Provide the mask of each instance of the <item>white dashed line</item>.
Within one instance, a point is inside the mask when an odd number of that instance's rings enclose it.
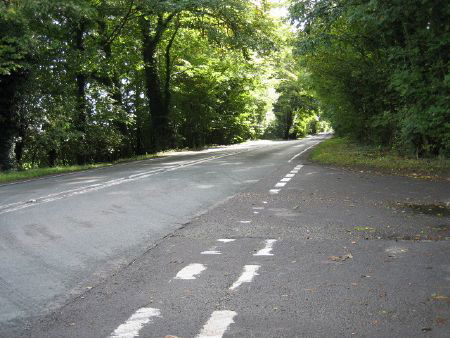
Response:
[[[294,174],[288,174],[284,177],[291,178],[292,178],[296,175]]]
[[[288,182],[292,179],[288,177],[286,177],[280,180],[282,181],[279,182]]]
[[[259,265],[244,265],[244,270],[238,280],[228,289],[233,290],[234,290],[240,286],[244,283],[250,283],[253,279],[253,278],[259,274],[257,272],[260,267]]]
[[[278,194],[280,190],[281,189],[272,189],[268,192],[270,192],[270,194]]]
[[[287,184],[283,182],[280,182],[276,184],[275,187],[278,188],[279,188],[283,187]]]
[[[206,270],[206,267],[202,264],[195,263],[187,266],[178,272],[175,278],[175,279],[190,280],[196,279],[197,274],[198,275],[205,270]]]
[[[202,255],[221,255],[221,252],[216,250],[209,250],[201,252]]]
[[[248,220],[244,221],[240,221],[240,223],[244,224],[248,224],[252,222]]]
[[[110,338],[118,338],[116,337],[125,338],[131,338],[139,336],[139,333],[143,326],[149,323],[152,317],[160,317],[160,310],[155,308],[141,308],[132,315],[125,323],[121,325],[111,334]]]
[[[234,242],[236,240],[234,239],[218,239],[217,241],[224,243]]]
[[[257,252],[252,256],[273,256],[273,254],[271,252],[273,248],[273,244],[278,240],[273,239],[269,239],[265,241],[265,247]]]
[[[226,311],[214,311],[208,321],[201,330],[200,334],[195,337],[198,338],[221,338],[232,323],[234,323],[234,317],[238,314],[234,311],[230,311],[224,310]]]
[[[264,207],[253,207],[254,210],[264,210]]]

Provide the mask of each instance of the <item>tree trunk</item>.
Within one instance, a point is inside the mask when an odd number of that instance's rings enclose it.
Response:
[[[143,56],[145,77],[146,95],[148,100],[151,126],[152,133],[151,138],[152,140],[151,151],[157,151],[165,149],[169,146],[170,142],[169,109],[166,104],[162,89],[156,56],[157,47],[159,40],[151,37],[149,23],[146,19],[142,19],[141,24],[141,28],[143,41]]]
[[[17,92],[19,87],[26,78],[26,74],[23,72],[14,72],[9,75],[4,75],[0,76],[0,171],[4,171],[9,170],[15,167],[14,139],[18,131],[17,124],[15,107],[18,96]]]
[[[85,50],[84,45],[85,24],[81,21],[75,31],[75,48],[78,54],[77,72],[75,76],[76,84],[76,110],[77,112],[75,129],[80,133],[78,140],[78,147],[76,157],[77,164],[85,164],[87,159],[85,153],[85,143],[87,119],[87,109],[86,90],[87,78],[81,69],[82,56]]]

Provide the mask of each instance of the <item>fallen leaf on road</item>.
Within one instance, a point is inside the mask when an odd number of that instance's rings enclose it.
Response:
[[[367,226],[356,226],[355,224],[354,229],[354,230],[359,231],[374,231],[375,229],[371,227]]]
[[[353,257],[351,253],[348,253],[348,254],[341,256],[330,256],[329,259],[333,261],[339,262],[346,261],[348,259],[352,259]]]
[[[431,298],[434,300],[441,301],[445,301],[449,302],[450,300],[448,296],[442,294],[436,293],[435,293],[431,295]]]

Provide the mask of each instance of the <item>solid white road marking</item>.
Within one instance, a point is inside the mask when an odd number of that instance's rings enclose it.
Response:
[[[279,182],[288,182],[292,179],[290,177],[286,177],[280,180],[282,181]]]
[[[234,323],[234,317],[238,314],[233,311],[223,310],[225,311],[214,311],[208,321],[201,330],[200,334],[195,337],[197,338],[221,338],[232,323]]]
[[[100,183],[74,189],[62,191],[58,193],[46,195],[35,198],[31,204],[27,201],[18,202],[6,205],[0,205],[0,215],[3,214],[16,211],[40,204],[47,203],[82,194],[98,191],[107,188],[147,178],[158,174],[172,171],[219,159],[228,157],[251,151],[252,149],[245,150],[239,151],[218,156],[212,156],[198,160],[184,161],[179,165],[173,165],[163,169],[158,169],[131,175],[124,177],[107,181],[103,183]]]
[[[221,255],[221,252],[216,250],[209,250],[201,252],[202,255]]]
[[[314,144],[310,146],[305,149],[301,152],[292,157],[288,162],[290,163],[295,159],[300,156],[307,151],[316,145],[317,144]]]
[[[236,240],[234,239],[218,239],[217,241],[225,243],[233,242]]]
[[[265,247],[257,252],[252,256],[273,256],[273,254],[271,252],[273,248],[273,244],[278,240],[273,239],[269,239],[265,241]]]
[[[277,188],[283,187],[287,184],[283,182],[279,183],[278,183],[274,186]]]
[[[141,308],[132,315],[125,323],[121,325],[112,333],[110,337],[131,338],[139,336],[139,332],[142,328],[142,327],[150,322],[152,317],[160,317],[160,310],[155,308]]]
[[[197,274],[198,275],[205,270],[206,270],[206,267],[202,264],[195,263],[187,266],[178,272],[175,278],[175,279],[190,280],[196,279]]]
[[[270,194],[278,194],[280,190],[281,189],[272,189],[268,192],[270,192]]]
[[[244,265],[244,270],[239,278],[239,279],[228,289],[233,290],[237,288],[244,283],[250,283],[253,279],[253,278],[259,274],[257,272],[260,267],[259,265]]]

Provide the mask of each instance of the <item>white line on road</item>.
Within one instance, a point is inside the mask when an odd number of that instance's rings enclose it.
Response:
[[[248,224],[252,222],[248,220],[244,220],[246,221],[240,221],[240,223],[244,224]]]
[[[270,192],[270,194],[278,194],[280,190],[281,189],[272,189],[268,192]]]
[[[233,242],[236,240],[234,239],[218,239],[217,241],[225,243]]]
[[[107,181],[105,182],[69,190],[59,192],[59,193],[37,197],[31,201],[23,201],[5,205],[0,205],[0,215],[3,214],[16,211],[41,204],[51,202],[78,195],[96,191],[122,184],[132,182],[153,176],[160,173],[163,173],[172,171],[223,158],[236,155],[247,152],[254,149],[248,149],[246,150],[226,154],[219,156],[213,156],[203,159],[184,162],[182,164],[162,169],[152,170],[145,172]]]
[[[139,332],[142,328],[142,327],[150,322],[152,317],[160,317],[160,310],[153,308],[141,308],[132,315],[125,323],[121,325],[111,334],[110,338],[118,338],[116,337],[125,338],[131,338],[139,336]]]
[[[202,255],[221,255],[221,252],[216,250],[209,250],[201,252]]]
[[[287,184],[283,182],[280,183],[278,183],[274,186],[277,188],[280,188],[285,186]]]
[[[273,239],[269,239],[265,241],[265,247],[257,252],[252,256],[273,256],[273,254],[271,252],[273,248],[273,244],[278,240]]]
[[[279,182],[288,182],[292,179],[290,177],[286,177],[280,180],[282,181]]]
[[[305,149],[301,152],[292,157],[288,162],[290,163],[295,159],[300,156],[307,151],[316,145],[317,144],[314,144],[310,146]]]
[[[237,288],[244,283],[250,283],[253,279],[253,278],[259,274],[257,272],[260,267],[259,265],[244,265],[244,270],[239,278],[239,279],[228,289],[233,290]]]
[[[291,173],[289,174],[288,174],[284,177],[291,178],[292,178],[296,175]]]
[[[202,264],[195,263],[187,266],[178,272],[175,278],[175,279],[190,280],[196,279],[197,274],[198,275],[205,270],[206,270],[206,267]]]
[[[264,210],[264,207],[253,207],[254,210]]]
[[[233,311],[224,310],[226,311],[214,311],[208,321],[201,330],[200,334],[195,337],[197,338],[221,338],[232,323],[234,323],[234,317],[238,314]]]

